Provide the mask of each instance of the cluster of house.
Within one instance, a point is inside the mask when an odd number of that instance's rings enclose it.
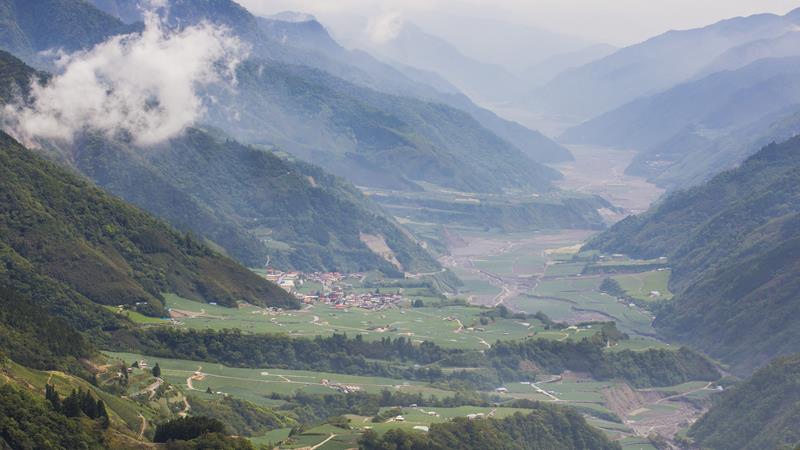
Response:
[[[304,282],[304,274],[295,271],[293,272],[285,272],[271,268],[267,268],[264,277],[268,280],[276,284],[288,292],[292,293],[296,292],[297,287],[301,286]]]
[[[343,384],[332,382],[326,379],[322,379],[320,383],[324,386],[328,387],[339,392],[346,394],[356,392],[361,390],[360,386]]]
[[[311,299],[312,302],[320,302],[334,306],[336,308],[342,309],[351,307],[355,307],[377,311],[397,307],[407,300],[402,294],[396,293],[350,293],[346,294],[341,291],[334,291],[319,297]]]
[[[345,274],[337,272],[314,272],[310,273],[296,272],[285,272],[272,268],[268,268],[264,277],[291,293],[307,304],[323,303],[342,309],[352,307],[356,307],[374,310],[380,310],[396,306],[407,300],[399,293],[363,292],[357,293],[353,291],[354,286],[345,280],[363,279],[364,275],[357,273]],[[320,285],[321,289],[312,294],[303,294],[297,289],[306,283],[315,283]]]

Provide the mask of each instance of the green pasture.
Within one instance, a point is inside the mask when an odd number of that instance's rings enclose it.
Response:
[[[528,313],[543,312],[556,321],[577,322],[595,320],[611,320],[616,322],[619,329],[632,335],[652,335],[654,331],[651,325],[652,318],[647,312],[618,301],[615,297],[599,292],[599,286],[603,277],[583,276],[540,280],[532,295],[515,298],[509,301],[512,306]]]
[[[618,275],[612,277],[628,295],[636,299],[644,301],[653,301],[668,300],[672,298],[672,294],[669,290],[668,283],[671,273],[670,269],[666,269],[632,274]],[[651,295],[651,292],[657,292],[661,295]]]

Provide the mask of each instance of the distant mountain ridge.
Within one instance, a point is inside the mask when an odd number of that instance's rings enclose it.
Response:
[[[758,40],[776,38],[796,29],[800,22],[800,8],[783,16],[764,14],[728,19],[702,28],[667,32],[638,44],[621,49],[609,56],[563,73],[531,95],[525,103],[533,109],[554,113],[566,114],[587,119],[612,110],[642,96],[654,95],[679,83],[689,80],[704,69],[713,60],[733,48]]]
[[[210,110],[209,120],[241,141],[261,144],[274,143],[341,176],[345,176],[358,185],[397,189],[418,190],[420,181],[463,191],[500,192],[505,188],[544,191],[553,189],[550,182],[560,178],[560,173],[536,163],[510,144],[484,128],[468,114],[445,105],[390,95],[351,84],[318,70],[266,61],[251,60],[239,67],[237,92],[229,97],[221,97],[220,108]],[[240,114],[231,117],[229,108],[236,108]],[[264,117],[273,118],[265,123]]]
[[[800,56],[777,58],[763,58],[737,69],[718,72],[700,79],[681,84],[657,95],[641,98],[571,129],[561,137],[565,141],[638,149],[639,153],[626,171],[632,174],[645,176],[667,187],[682,187],[692,182],[702,181],[725,169],[730,168],[758,150],[757,144],[767,144],[762,140],[774,138],[767,133],[770,125],[791,112],[800,104]]]

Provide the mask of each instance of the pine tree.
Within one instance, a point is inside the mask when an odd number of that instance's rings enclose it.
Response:
[[[86,392],[79,391],[81,399],[81,409],[83,413],[87,416],[92,419],[96,419],[98,417],[97,404],[88,389]]]
[[[106,430],[110,425],[110,419],[107,412],[104,402],[98,398],[96,407],[98,416],[100,420],[101,426]]]
[[[68,417],[79,417],[81,414],[81,404],[78,391],[77,390],[73,390],[70,395],[63,400],[62,405],[62,413]]]
[[[45,397],[50,403],[55,411],[61,411],[62,407],[61,400],[59,395],[54,386],[46,383],[46,388]]]

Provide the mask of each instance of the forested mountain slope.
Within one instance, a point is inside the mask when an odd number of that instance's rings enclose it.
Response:
[[[0,5],[0,47],[12,52],[30,64],[36,65],[47,64],[48,58],[56,55],[45,56],[38,53],[50,50],[74,51],[87,48],[104,41],[112,36],[142,29],[140,25],[128,25],[114,17],[99,10],[87,2],[71,0],[67,1],[61,0],[1,0]]]
[[[705,185],[674,194],[645,214],[627,218],[590,242],[586,247],[648,258],[669,256],[672,269],[671,288],[677,295],[668,307],[658,315],[654,325],[667,337],[688,343],[731,364],[734,370],[746,373],[777,356],[795,352],[800,344],[800,329],[796,321],[800,314],[800,261],[797,257],[800,251],[800,136],[781,144],[770,144],[736,169],[719,175]]]
[[[89,136],[67,148],[59,148],[52,150],[105,189],[167,220],[180,229],[190,230],[211,240],[233,257],[247,265],[260,267],[269,262],[272,266],[305,270],[366,271],[378,269],[391,274],[406,271],[428,272],[438,270],[438,263],[377,206],[348,183],[311,165],[281,158],[266,150],[250,147],[200,129],[190,129],[183,135],[144,151],[124,143]],[[372,236],[383,241],[399,263],[398,267],[367,245],[365,236]]]
[[[296,301],[282,290],[229,259],[214,252],[196,238],[178,233],[153,217],[107,194],[72,174],[44,160],[3,133],[0,138],[0,245],[5,263],[2,275],[12,287],[20,283],[28,287],[16,291],[27,292],[37,289],[35,278],[45,277],[64,286],[67,292],[103,305],[129,305],[151,314],[164,314],[161,292],[171,292],[193,299],[230,305],[240,300],[267,306],[296,306]]]
[[[754,374],[751,378],[719,395],[715,400],[711,410],[692,426],[688,435],[704,448],[722,450],[796,448],[800,441],[800,356],[796,355],[777,359]]]

